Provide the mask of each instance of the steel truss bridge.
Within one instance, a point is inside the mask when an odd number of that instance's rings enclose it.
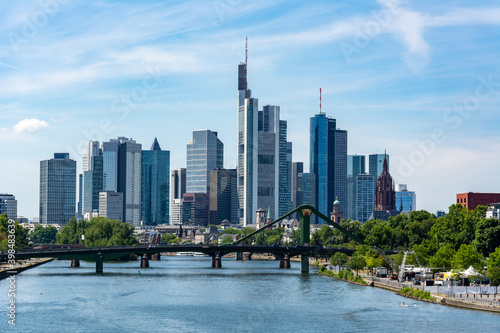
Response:
[[[103,262],[116,259],[127,255],[134,254],[141,256],[141,267],[149,267],[149,256],[161,253],[199,252],[212,256],[212,267],[221,268],[221,257],[230,253],[236,253],[236,259],[242,259],[242,254],[263,253],[271,253],[280,259],[280,268],[290,268],[290,257],[301,256],[301,272],[309,272],[309,257],[328,257],[339,251],[351,255],[356,250],[345,248],[325,248],[321,246],[310,246],[310,218],[312,213],[344,234],[361,244],[366,245],[365,242],[338,224],[333,222],[310,205],[302,205],[252,233],[232,243],[224,245],[148,245],[78,248],[62,248],[20,251],[15,253],[15,259],[42,258],[55,258],[72,260],[72,267],[79,267],[79,260],[96,262],[96,273],[103,273]],[[300,215],[300,246],[262,246],[245,244],[246,240],[262,232],[270,226],[279,222],[295,212]],[[375,248],[381,255],[397,253],[394,251],[382,250]],[[1,253],[0,261],[5,261],[9,259],[7,253]]]

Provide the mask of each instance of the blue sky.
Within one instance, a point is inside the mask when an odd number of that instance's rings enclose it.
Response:
[[[304,161],[308,170],[309,118],[318,112],[318,89],[323,88],[322,110],[336,119],[339,127],[348,130],[348,154],[388,153],[391,157],[390,172],[397,183],[405,183],[417,193],[417,208],[432,211],[445,209],[455,201],[455,194],[463,192],[499,192],[500,141],[498,132],[500,96],[500,1],[438,1],[254,1],[228,0],[198,1],[78,1],[65,0],[14,1],[1,0],[0,9],[0,151],[3,162],[0,174],[0,193],[13,193],[18,200],[18,214],[31,218],[38,215],[39,161],[53,157],[53,152],[69,152],[81,169],[81,153],[84,142],[91,139],[102,141],[118,136],[132,137],[148,149],[156,135],[162,148],[171,150],[171,169],[185,166],[186,145],[195,129],[217,130],[225,146],[225,167],[234,168],[236,164],[237,86],[237,64],[244,59],[245,35],[249,38],[248,83],[261,104],[281,105],[282,118],[288,120],[289,140],[293,142],[293,161]]]

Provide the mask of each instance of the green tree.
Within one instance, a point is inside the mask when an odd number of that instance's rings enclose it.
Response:
[[[291,244],[296,245],[298,245],[300,242],[300,227],[299,229],[292,231],[291,235],[290,233]]]
[[[221,233],[221,235],[225,234],[234,235],[241,235],[242,233],[243,232],[239,230],[234,228],[228,228],[224,230]]]
[[[356,270],[356,273],[358,273],[359,269],[364,269],[362,268],[366,267],[366,260],[363,256],[359,255],[354,255],[348,260],[347,265],[351,270]]]
[[[491,253],[488,262],[488,267],[487,265],[488,272],[488,276],[490,280],[490,282],[494,285],[499,285],[500,283],[500,246],[495,249],[495,251]]]
[[[333,255],[332,255],[330,259],[331,265],[336,266],[343,266],[347,263],[348,259],[348,258],[347,254],[341,252],[337,252]]]
[[[484,258],[482,254],[478,252],[474,246],[470,245],[462,244],[455,254],[452,261],[452,266],[457,269],[466,269],[472,266],[476,270],[480,272],[483,271],[484,262]]]
[[[9,230],[13,230],[9,228],[9,220],[6,214],[0,214],[0,251],[7,251],[9,248],[8,236],[11,234]],[[15,240],[14,245],[15,249],[17,249],[28,246],[28,234],[29,230],[23,227],[17,222],[15,222],[14,227]]]
[[[456,252],[452,247],[450,244],[446,244],[438,249],[436,253],[430,259],[430,263],[432,267],[443,269],[449,269],[453,267],[454,267],[453,262],[453,260],[456,254]]]
[[[482,219],[476,224],[475,237],[473,244],[484,256],[488,256],[492,252],[494,252],[497,247],[500,246],[500,221],[497,219],[489,218],[487,219]]]
[[[233,240],[232,236],[228,235],[229,236],[226,236],[222,239],[220,244],[222,244],[220,245],[229,244],[233,242]]]
[[[47,226],[45,227],[41,225],[37,225],[33,231],[30,235],[31,240],[36,244],[54,244],[56,241],[56,236],[58,232],[56,227],[52,226]]]
[[[178,238],[174,235],[176,234],[168,233],[164,233],[161,238],[161,242],[164,242],[168,244],[172,244]]]

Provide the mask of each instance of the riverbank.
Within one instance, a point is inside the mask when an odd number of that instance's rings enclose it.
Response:
[[[430,293],[434,297],[435,301],[422,300],[405,295],[400,293],[401,286],[397,285],[397,286],[379,279],[367,276],[361,276],[368,284],[378,288],[384,289],[396,292],[398,294],[404,297],[416,299],[420,301],[430,302],[438,304],[468,309],[500,313],[500,301],[496,299],[476,298],[462,298],[462,294],[458,297]],[[414,289],[416,286],[412,286]]]
[[[13,268],[8,267],[4,266],[0,267],[0,280],[1,280],[8,277],[12,275],[16,275],[22,272],[27,270],[41,265],[51,261],[55,259],[51,258],[42,258],[44,259],[39,259],[32,261],[23,261],[21,264],[17,265]]]

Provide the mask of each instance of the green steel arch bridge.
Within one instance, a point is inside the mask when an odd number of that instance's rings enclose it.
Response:
[[[141,256],[141,268],[149,267],[149,258],[151,254],[183,252],[199,252],[204,253],[212,257],[212,267],[217,268],[222,267],[221,260],[222,256],[231,253],[237,253],[236,259],[241,259],[243,253],[271,253],[280,258],[280,268],[290,268],[290,257],[301,256],[301,272],[309,272],[309,257],[315,257],[330,256],[338,251],[350,255],[356,250],[345,248],[326,248],[319,246],[310,246],[310,218],[313,213],[324,221],[360,244],[367,245],[364,241],[328,218],[309,205],[302,205],[269,223],[265,226],[248,235],[229,244],[223,245],[149,245],[104,247],[74,248],[70,247],[66,248],[44,249],[33,249],[15,252],[15,259],[44,258],[54,258],[72,260],[72,267],[78,267],[80,260],[96,262],[96,273],[102,273],[104,261],[113,260],[127,255],[134,254]],[[299,214],[301,227],[300,242],[298,246],[267,246],[245,245],[244,241],[262,232],[270,226],[279,222],[295,212]],[[374,248],[389,262],[386,254],[397,253],[394,251],[382,250]],[[6,262],[10,259],[9,254],[4,252],[0,256],[0,261]]]

